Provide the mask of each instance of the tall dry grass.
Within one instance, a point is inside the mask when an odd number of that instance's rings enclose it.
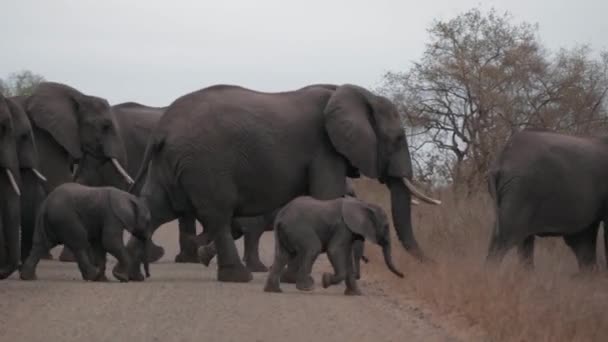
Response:
[[[494,269],[483,268],[493,217],[492,204],[488,195],[482,191],[467,200],[450,189],[439,195],[443,202],[441,206],[420,205],[413,209],[413,219],[417,238],[423,249],[438,263],[434,266],[421,265],[400,248],[393,248],[397,264],[407,274],[405,279],[397,279],[385,270],[380,254],[375,248],[368,248],[366,252],[372,260],[362,271],[366,279],[366,271],[371,278],[381,278],[382,284],[395,292],[424,301],[434,312],[446,317],[453,315],[459,316],[460,329],[483,332],[481,339],[487,341],[608,341],[608,278],[605,267],[604,249],[598,246],[598,261],[601,266],[599,272],[590,276],[580,276],[575,257],[560,238],[536,238],[535,267],[533,271],[526,271],[518,264],[515,250],[511,251],[502,264]],[[390,211],[390,199],[386,188],[372,180],[360,179],[355,182],[358,195],[362,199],[382,204],[386,210]]]

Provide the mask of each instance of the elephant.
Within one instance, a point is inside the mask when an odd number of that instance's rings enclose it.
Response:
[[[528,268],[533,268],[534,241],[536,236],[561,236],[576,256],[579,267],[582,271],[594,269],[596,265],[596,241],[600,222],[607,223],[608,215],[606,204],[608,200],[608,185],[605,181],[605,171],[608,167],[608,138],[580,137],[536,129],[527,129],[516,133],[511,137],[492,165],[488,177],[488,188],[494,204],[495,222],[489,245],[486,261],[490,264],[498,263],[512,247],[517,246],[520,261]],[[604,245],[608,248],[608,241],[605,237]]]
[[[403,274],[394,266],[391,253],[389,222],[386,214],[381,207],[351,197],[329,200],[318,200],[308,196],[301,196],[291,201],[278,213],[274,223],[275,249],[274,261],[268,276],[264,291],[269,292],[281,292],[279,285],[282,271],[289,262],[299,264],[296,280],[296,288],[302,291],[311,291],[314,287],[314,281],[311,275],[313,265],[319,254],[326,252],[335,274],[324,273],[322,277],[323,288],[338,284],[344,280],[346,286],[345,295],[361,295],[356,279],[352,261],[354,242],[366,238],[382,247],[385,262],[390,271],[403,279]]]
[[[109,160],[113,166],[130,185],[133,181],[122,165],[128,165],[127,161],[124,144],[118,132],[116,122],[111,108],[105,99],[84,94],[77,90],[64,84],[53,82],[43,82],[36,87],[30,96],[20,96],[13,98],[25,111],[32,125],[33,132],[40,159],[40,170],[47,180],[45,190],[48,194],[59,185],[73,180],[74,176],[78,177],[78,172],[89,172],[87,168],[96,166],[85,163],[77,169],[77,174],[73,175],[73,166],[86,158],[91,156],[101,160]],[[39,205],[32,204],[24,214],[30,217],[36,217],[36,211]]]
[[[278,211],[278,209],[268,214],[249,218],[242,218],[233,220],[231,227],[232,237],[236,240],[248,232],[253,236],[249,241],[245,238],[245,253],[244,260],[251,271],[247,258],[247,249],[255,250],[254,255],[259,261],[259,240],[263,232],[272,230],[274,220]],[[200,233],[201,237],[197,242],[201,247],[198,248],[197,253],[201,263],[208,267],[209,263],[216,255],[217,251],[213,242],[209,240],[205,233]],[[358,280],[360,277],[360,262],[363,261],[367,263],[368,259],[364,255],[364,247],[363,240],[358,240],[354,242],[353,251],[353,257],[355,276]],[[347,178],[345,196],[357,197],[351,179]],[[293,283],[295,279],[286,277],[282,281]],[[264,273],[268,269],[259,269]]]
[[[151,107],[133,102],[126,102],[112,106],[112,111],[116,120],[118,132],[125,145],[128,163],[125,168],[129,174],[136,174],[140,167],[148,138],[167,107]],[[235,219],[233,224],[237,238],[244,235],[245,245],[245,252],[244,259],[248,268],[254,272],[266,272],[268,268],[260,261],[258,249],[259,240],[263,232],[271,229],[272,221],[263,216]],[[111,163],[93,156],[87,156],[81,160],[80,165],[86,165],[78,175],[75,181],[82,184],[93,186],[113,186],[120,189],[127,190],[129,185],[116,170]],[[195,218],[187,213],[183,213],[178,217],[179,225],[179,239],[180,251],[175,258],[175,262],[199,262],[196,252],[197,247],[206,240],[206,236],[195,237],[196,233]],[[150,262],[158,261],[164,253],[162,248],[152,243],[149,253]],[[62,261],[75,261],[71,253],[62,253]]]
[[[117,258],[118,264],[128,268],[130,261],[123,242],[123,229],[128,231],[143,244],[148,244],[151,239],[150,220],[150,212],[144,203],[132,194],[112,187],[91,187],[75,183],[64,183],[53,190],[42,203],[37,217],[32,251],[22,266],[19,277],[23,280],[33,280],[37,278],[35,272],[40,257],[50,249],[59,244],[66,244],[74,253],[83,279],[89,281],[108,281],[105,275],[106,259],[106,252]],[[128,273],[113,272],[113,276],[121,282],[129,282]],[[149,277],[149,267],[146,257],[143,261],[146,276]]]
[[[182,211],[194,212],[196,220],[202,223],[217,247],[218,255],[217,280],[227,282],[250,282],[253,276],[241,262],[230,232],[230,224],[233,217],[262,215],[282,206],[298,196],[309,195],[318,199],[335,199],[345,195],[345,177],[358,177],[360,173],[386,184],[391,192],[393,217],[402,246],[420,261],[428,260],[414,237],[411,221],[410,202],[411,194],[428,203],[437,204],[441,202],[423,194],[412,182],[412,165],[407,143],[397,107],[387,99],[358,86],[346,84],[339,86],[310,86],[298,90],[279,93],[264,93],[233,85],[215,85],[185,95],[175,100],[161,118],[147,146],[143,164],[130,191],[139,191],[152,213],[152,227],[156,227],[175,218]],[[129,242],[127,247],[134,260],[141,260],[141,252],[136,244]],[[134,278],[143,279],[136,261],[130,271]]]
[[[0,94],[0,167],[2,170],[0,176],[0,189],[3,198],[0,204],[0,243],[0,249],[2,253],[2,258],[0,266],[0,279],[4,279],[8,277],[18,268],[20,261],[20,240],[19,236],[20,222],[20,199],[21,191],[19,186],[20,182],[20,176],[19,159],[17,153],[17,140],[20,136],[16,136],[12,116],[12,107],[7,99]]]
[[[39,158],[30,121],[25,112],[17,102],[10,98],[5,98],[7,104],[10,110],[15,138],[20,173],[20,188],[21,192],[20,201],[21,225],[21,252],[20,261],[24,261],[31,248],[32,239],[35,222],[35,216],[30,214],[35,212],[35,206],[39,205],[47,194],[44,190],[46,183],[46,178],[39,169]]]

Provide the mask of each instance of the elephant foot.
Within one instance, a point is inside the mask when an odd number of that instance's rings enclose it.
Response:
[[[177,263],[198,263],[200,262],[199,257],[197,253],[184,253],[183,251],[178,254],[175,257],[174,261]]]
[[[346,288],[344,292],[344,295],[351,296],[361,296],[362,294],[362,292],[357,288],[354,289]]]
[[[164,248],[153,243],[151,243],[148,252],[148,262],[151,263],[156,262],[161,259],[164,255]]]
[[[76,260],[72,251],[65,247],[64,246],[59,257],[59,261],[64,262],[76,262]]]
[[[129,274],[126,272],[121,272],[121,271],[114,268],[112,272],[113,276],[118,280],[121,282],[128,282],[130,279]]]
[[[26,281],[30,281],[37,280],[37,278],[36,274],[34,270],[22,270],[20,273],[20,279]]]
[[[140,267],[133,267],[127,272],[120,264],[116,264],[112,270],[113,276],[118,280],[122,282],[131,281],[144,281],[144,276],[139,268]]]
[[[261,273],[268,272],[268,269],[261,261],[258,260],[254,261],[246,262],[246,265],[248,269],[252,272],[257,273]]]
[[[82,274],[82,278],[86,281],[98,281],[98,280],[103,274],[103,272],[97,268],[93,267]]]
[[[294,272],[290,272],[290,270],[288,269],[281,275],[280,280],[283,283],[295,284],[297,280],[297,274]]]
[[[243,283],[250,282],[253,278],[252,273],[245,267],[240,263],[231,267],[224,266],[218,268],[217,277],[218,281],[225,282],[234,282]]]
[[[208,246],[203,246],[198,248],[197,253],[200,264],[201,263],[206,266],[210,266],[209,265],[211,261],[215,256],[215,250],[211,247],[207,245]]]
[[[322,284],[323,288],[328,288],[330,285],[331,287],[331,281],[333,277],[333,275],[329,273],[323,273],[322,278]]]
[[[264,292],[278,293],[282,293],[283,292],[280,288],[278,284],[275,284],[267,283],[264,288]]]
[[[300,280],[296,282],[296,288],[301,291],[312,291],[314,288],[314,279],[310,276],[308,276],[304,279]]]

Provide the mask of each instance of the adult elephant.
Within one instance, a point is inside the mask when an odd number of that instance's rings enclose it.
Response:
[[[605,180],[605,174],[608,169],[608,139],[578,137],[540,130],[524,130],[513,135],[507,143],[490,171],[488,181],[489,191],[494,200],[496,219],[490,242],[487,260],[491,262],[499,262],[510,249],[516,246],[521,260],[528,267],[533,267],[534,240],[536,236],[561,236],[576,256],[580,268],[584,270],[596,267],[596,240],[600,222],[607,223],[608,184]]]
[[[187,210],[195,213],[196,217],[211,234],[218,251],[218,281],[247,282],[252,279],[251,273],[241,263],[229,228],[233,217],[261,215],[280,207],[299,195],[308,195],[320,199],[332,199],[345,195],[345,177],[356,176],[360,172],[387,185],[391,192],[393,216],[397,233],[404,247],[421,261],[427,259],[414,238],[411,224],[410,199],[413,194],[430,203],[440,203],[420,193],[412,184],[412,166],[403,127],[396,107],[387,99],[354,85],[343,85],[334,90],[323,86],[315,86],[284,93],[264,93],[229,85],[217,85],[188,94],[173,102],[161,119],[149,142],[143,164],[136,181],[136,187],[143,185],[141,193],[151,210],[154,228],[176,217],[176,212]],[[129,251],[139,260],[142,246],[132,239],[128,243]],[[137,262],[130,271],[135,278],[143,279]]]
[[[11,106],[5,97],[0,94],[0,190],[2,194],[2,200],[0,203],[0,236],[4,240],[0,247],[3,255],[3,259],[0,264],[0,279],[4,279],[11,275],[19,266],[20,254],[19,229],[20,229],[20,198],[21,192],[19,186],[20,181],[19,168],[19,160],[17,154],[17,147],[16,136],[13,123]]]
[[[125,145],[128,163],[125,168],[129,174],[136,174],[141,166],[147,142],[154,128],[167,107],[152,107],[133,102],[127,102],[112,106],[118,132]],[[268,270],[259,259],[258,245],[260,237],[267,227],[273,223],[265,216],[234,219],[233,225],[236,238],[244,235],[245,245],[244,260],[251,271],[260,272]],[[109,162],[92,156],[85,156],[79,163],[80,172],[76,178],[76,182],[93,186],[112,186],[124,190],[128,189],[129,184],[125,180]],[[195,238],[196,232],[195,218],[191,212],[181,212],[179,218],[179,240],[180,252],[175,257],[175,262],[189,262],[198,263],[198,257],[196,251],[201,239]],[[153,244],[148,254],[150,263],[159,260],[164,254],[163,248]],[[65,251],[62,255],[62,261],[75,261],[72,254]]]
[[[21,194],[20,199],[21,233],[20,257],[23,262],[32,248],[32,240],[35,224],[35,215],[30,214],[36,210],[35,207],[40,204],[46,195],[44,188],[46,185],[46,178],[39,170],[39,158],[34,138],[30,121],[22,107],[14,100],[10,98],[5,98],[6,104],[10,112],[15,140],[17,156],[19,165],[20,185]]]
[[[47,180],[46,192],[48,193],[61,184],[72,181],[73,177],[72,172],[73,165],[90,156],[103,160],[109,160],[127,182],[133,182],[123,165],[127,165],[125,149],[122,139],[118,133],[113,113],[111,108],[105,99],[84,94],[73,88],[63,84],[52,82],[44,82],[38,85],[31,96],[14,98],[25,111],[31,123],[40,158],[40,168]],[[38,205],[32,205],[24,213],[30,217],[35,217]],[[77,169],[81,172],[90,172],[86,169],[94,165],[83,165]]]

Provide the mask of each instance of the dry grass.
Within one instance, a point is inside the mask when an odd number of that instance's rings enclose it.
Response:
[[[382,259],[376,248],[368,248],[366,252],[372,260],[362,271],[373,278],[382,278],[383,284],[407,296],[421,299],[436,313],[444,317],[457,315],[461,323],[459,328],[467,330],[482,330],[484,341],[608,341],[608,278],[606,274],[603,248],[598,248],[599,262],[602,267],[597,274],[586,277],[580,277],[575,257],[560,238],[547,238],[537,239],[535,255],[535,270],[530,272],[524,270],[518,265],[516,252],[512,251],[498,269],[484,269],[484,262],[493,216],[492,205],[487,194],[481,193],[468,200],[461,199],[452,191],[447,191],[439,196],[444,201],[440,207],[421,205],[413,209],[415,232],[421,247],[438,263],[434,267],[419,264],[399,248],[394,248],[397,264],[406,274],[406,280],[398,279],[383,269]],[[357,191],[360,198],[382,204],[389,211],[390,202],[387,189],[372,180],[361,179],[356,181]]]

